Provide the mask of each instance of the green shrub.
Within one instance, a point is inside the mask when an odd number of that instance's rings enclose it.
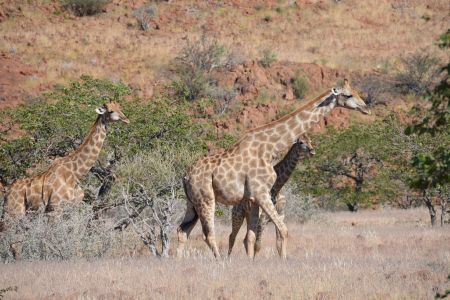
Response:
[[[131,121],[130,125],[116,124],[111,124],[100,159],[105,158],[107,153],[114,151],[120,156],[129,155],[145,149],[151,149],[158,145],[170,145],[175,148],[184,145],[189,145],[193,151],[205,151],[205,144],[201,139],[202,125],[193,123],[188,113],[187,104],[177,102],[164,98],[143,104],[140,100],[127,101],[122,100],[124,96],[132,96],[132,90],[124,84],[95,79],[84,75],[80,81],[74,82],[68,86],[58,87],[50,93],[43,94],[42,98],[24,106],[11,110],[5,110],[1,112],[2,120],[9,120],[13,124],[19,124],[24,133],[20,138],[0,144],[0,179],[6,183],[10,183],[15,179],[24,175],[26,170],[40,162],[45,162],[52,158],[65,155],[77,148],[82,142],[96,118],[95,109],[106,101],[111,100],[121,103],[124,112]],[[8,132],[0,133],[0,137],[7,136]]]
[[[63,6],[64,8],[72,11],[75,15],[80,16],[88,16],[97,14],[101,12],[104,8],[110,1],[111,0],[63,0]]]
[[[263,49],[261,52],[260,64],[265,68],[270,67],[272,63],[276,61],[277,60],[277,56],[275,52],[269,48],[265,48],[267,49]]]
[[[432,148],[438,146],[443,138],[439,139],[433,139],[425,137],[411,138],[403,133],[404,124],[400,123],[399,119],[393,116],[389,116],[384,119],[370,124],[361,124],[339,131],[329,128],[325,134],[313,137],[313,144],[317,154],[301,162],[294,175],[294,180],[301,182],[303,192],[311,194],[322,200],[321,205],[328,208],[341,208],[358,204],[362,207],[367,207],[375,203],[390,203],[396,205],[397,200],[411,192],[408,186],[408,178],[412,171],[409,161],[413,155],[428,147]]]
[[[292,86],[294,94],[297,99],[301,99],[305,96],[309,89],[309,83],[307,79],[299,75],[298,75],[293,78],[292,79]]]

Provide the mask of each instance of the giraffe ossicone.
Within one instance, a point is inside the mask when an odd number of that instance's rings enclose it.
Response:
[[[213,252],[215,257],[220,257],[215,238],[214,221],[214,214],[216,201],[228,205],[236,205],[247,199],[254,199],[252,206],[252,220],[258,220],[258,212],[260,207],[275,225],[280,235],[280,256],[286,258],[287,228],[283,221],[278,214],[272,201],[270,192],[276,180],[277,176],[273,166],[279,154],[287,152],[299,137],[308,132],[311,127],[337,106],[361,111],[363,113],[371,113],[364,102],[351,88],[349,83],[346,79],[343,86],[326,92],[287,115],[275,121],[248,131],[242,137],[233,147],[219,154],[208,156],[197,161],[191,166],[183,180],[187,199],[187,206],[184,219],[178,229],[178,242],[177,255],[182,256],[185,243],[196,223],[200,219],[206,242]],[[248,253],[249,257],[254,257],[254,245],[256,238],[257,221],[252,221],[247,234]]]

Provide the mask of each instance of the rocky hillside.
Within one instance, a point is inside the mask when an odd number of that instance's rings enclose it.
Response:
[[[93,16],[77,16],[59,1],[26,0],[1,0],[0,5],[0,75],[0,107],[13,107],[34,97],[58,84],[78,79],[82,74],[128,83],[143,98],[150,101],[162,94],[176,77],[173,62],[187,44],[202,35],[217,39],[234,58],[233,68],[211,74],[220,86],[235,90],[236,94],[225,116],[217,116],[216,109],[205,107],[205,116],[214,119],[214,125],[221,131],[236,133],[274,119],[300,105],[292,87],[294,76],[300,76],[306,80],[309,87],[302,99],[313,97],[346,77],[352,78],[354,82],[373,74],[385,78],[395,74],[401,57],[418,49],[429,47],[441,32],[445,31],[449,19],[447,1],[385,0],[375,2],[318,0],[280,1],[164,1],[112,0]],[[324,122],[345,128],[349,121],[349,112],[337,110]],[[273,54],[274,63],[264,67],[260,63],[266,50]],[[410,105],[385,99],[389,110]],[[433,48],[428,51],[443,58],[447,55]]]

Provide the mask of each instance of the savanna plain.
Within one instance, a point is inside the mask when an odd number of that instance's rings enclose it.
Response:
[[[178,260],[174,258],[159,259],[152,257],[68,261],[62,262],[19,262],[0,266],[0,281],[3,286],[17,286],[17,291],[7,293],[7,299],[146,299],[200,298],[205,299],[246,299],[250,297],[268,299],[429,299],[450,285],[447,279],[450,263],[450,234],[448,227],[430,228],[428,212],[424,209],[397,210],[393,209],[381,209],[376,211],[324,213],[319,214],[304,224],[289,223],[288,257],[286,261],[280,260],[275,249],[275,237],[273,226],[269,227],[264,238],[261,252],[254,261],[247,259],[242,242],[244,235],[241,229],[233,254],[227,259],[229,225],[218,224],[219,247],[223,258],[215,260],[203,241],[202,233],[197,227],[187,247],[186,257]]]

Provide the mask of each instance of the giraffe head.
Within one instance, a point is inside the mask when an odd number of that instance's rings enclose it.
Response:
[[[307,134],[303,134],[298,138],[297,142],[300,142],[302,151],[308,152],[310,156],[311,155],[315,155],[316,154],[315,150],[312,145],[311,141],[308,135]]]
[[[106,103],[102,106],[96,109],[96,112],[100,115],[104,116],[106,121],[109,122],[121,121],[127,124],[131,123],[130,122],[128,118],[124,115],[119,104],[112,102],[108,102],[110,103]]]
[[[337,96],[337,106],[343,107],[360,111],[364,114],[372,114],[365,103],[357,93],[357,92],[353,90],[349,83],[349,81],[345,78],[343,87],[339,88],[333,88],[332,93]]]

